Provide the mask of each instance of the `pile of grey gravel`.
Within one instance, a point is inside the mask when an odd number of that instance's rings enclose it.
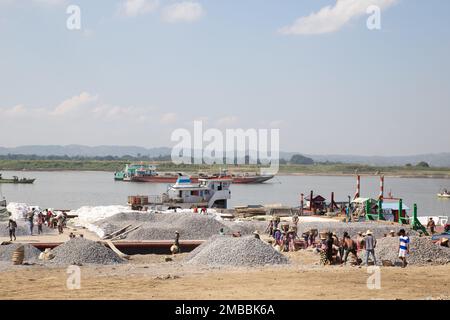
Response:
[[[413,230],[409,230],[408,226],[392,225],[388,223],[376,222],[350,222],[352,223],[321,221],[317,221],[313,222],[306,222],[298,224],[298,234],[300,237],[303,233],[312,229],[316,229],[320,232],[325,232],[327,231],[334,232],[340,237],[342,237],[344,232],[348,232],[351,237],[355,237],[359,232],[365,233],[367,230],[371,230],[375,238],[379,238],[384,237],[385,234],[389,234],[390,231],[393,230],[397,233],[401,229],[405,229],[411,235],[417,235],[417,232]]]
[[[0,246],[0,261],[12,261],[12,257],[15,250],[19,248],[20,246],[24,246],[24,262],[32,262],[37,260],[41,252],[40,250],[29,244],[11,243],[13,244],[1,245]]]
[[[54,255],[54,257],[51,261],[51,263],[60,264],[80,265],[87,264],[95,264],[102,265],[117,264],[125,262],[116,253],[102,244],[94,241],[83,238],[74,238],[58,246],[51,251]]]
[[[425,265],[430,264],[441,265],[450,263],[450,248],[443,247],[437,244],[433,243],[429,237],[410,237],[411,242],[410,245],[410,254],[407,258],[407,262],[412,265]],[[381,261],[386,260],[391,261],[392,264],[399,265],[400,261],[398,257],[399,247],[399,237],[385,237],[377,240],[376,253],[377,259]]]
[[[258,227],[263,230],[264,224],[258,223],[255,230],[255,224],[251,223],[240,223],[220,221],[212,216],[189,213],[121,213],[100,221],[95,224],[107,234],[116,231],[128,225],[136,226],[141,225],[137,230],[129,233],[126,237],[127,240],[172,240],[175,235],[175,231],[179,231],[181,240],[204,240],[218,234],[222,228],[226,234],[230,234],[234,232],[240,231],[242,235],[247,235],[253,233]]]
[[[246,266],[255,266],[280,265],[289,263],[289,259],[277,251],[271,246],[264,242],[251,236],[236,238],[225,236],[215,236],[191,252],[186,258],[186,263],[189,264],[213,266],[217,267],[224,266],[231,266],[235,267]]]

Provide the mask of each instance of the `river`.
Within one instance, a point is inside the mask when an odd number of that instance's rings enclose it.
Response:
[[[157,195],[167,190],[167,184],[155,184],[118,182],[113,180],[113,174],[106,172],[76,172],[72,171],[50,172],[24,172],[6,171],[2,174],[5,178],[14,176],[36,178],[35,183],[31,185],[9,184],[0,184],[0,196],[5,197],[8,202],[21,202],[46,208],[65,209],[76,209],[82,206],[115,205],[125,205],[128,195]],[[353,196],[355,192],[356,182],[354,177],[336,176],[278,176],[265,184],[253,185],[232,185],[232,198],[229,204],[229,209],[236,205],[257,204],[280,204],[298,206],[301,192],[308,196],[310,189],[330,200],[331,191],[335,191],[335,201],[347,201],[349,195]],[[450,200],[438,199],[436,194],[443,188],[450,188],[450,179],[394,178],[385,177],[385,190],[386,196],[390,189],[395,197],[401,197],[406,205],[411,208],[415,202],[419,208],[419,215],[445,215],[450,216]],[[362,177],[361,186],[361,196],[377,198],[379,192],[379,179],[375,177]]]

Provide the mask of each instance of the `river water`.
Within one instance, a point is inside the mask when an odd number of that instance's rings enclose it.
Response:
[[[158,195],[167,190],[167,184],[131,183],[113,181],[113,173],[103,172],[22,172],[6,171],[2,173],[5,178],[14,176],[36,178],[35,184],[29,185],[0,184],[0,196],[5,197],[8,202],[21,202],[46,208],[65,209],[76,209],[82,206],[115,205],[125,205],[129,195]],[[354,177],[331,176],[278,176],[265,184],[253,185],[232,185],[232,198],[229,204],[229,209],[236,205],[257,204],[281,204],[293,206],[299,206],[301,192],[308,196],[310,190],[314,190],[315,194],[320,194],[329,201],[333,190],[337,201],[347,201],[349,195],[353,196],[356,188],[356,182]],[[411,208],[415,202],[419,208],[419,215],[445,215],[450,216],[450,200],[438,199],[436,194],[443,188],[450,188],[450,179],[391,178],[385,177],[385,195],[391,190],[394,197],[402,197],[406,205]],[[375,177],[362,177],[361,186],[361,196],[377,198],[379,192],[379,179]]]

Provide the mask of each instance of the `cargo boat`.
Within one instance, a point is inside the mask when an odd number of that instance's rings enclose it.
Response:
[[[145,183],[176,183],[178,178],[183,174],[181,173],[158,173],[155,166],[147,165],[140,165],[132,164],[125,167],[124,171],[116,172],[114,178],[118,181],[127,181]],[[275,175],[266,175],[243,173],[245,174],[228,174],[227,170],[223,170],[219,173],[210,175],[204,174],[199,174],[190,176],[191,182],[196,183],[201,179],[213,179],[222,178],[231,179],[234,184],[258,184],[263,183],[273,178]]]

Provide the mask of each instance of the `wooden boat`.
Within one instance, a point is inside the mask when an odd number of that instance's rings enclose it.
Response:
[[[19,179],[17,176],[13,176],[13,177],[14,178],[10,179],[3,178],[1,174],[0,175],[0,183],[4,183],[19,184],[32,184],[37,179],[31,179],[23,178]]]

